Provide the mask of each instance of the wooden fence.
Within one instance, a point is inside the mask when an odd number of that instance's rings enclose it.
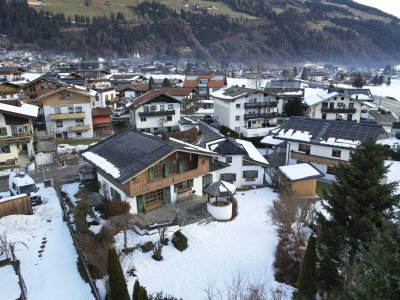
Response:
[[[28,215],[33,214],[31,200],[30,196],[24,195],[18,195],[20,196],[15,196],[7,198],[0,199],[0,218],[9,215],[21,214]]]
[[[12,264],[17,275],[19,279],[19,283],[21,290],[21,295],[20,299],[22,300],[26,300],[27,298],[27,289],[21,272],[20,267],[20,263],[15,254],[15,252],[14,245],[10,244],[9,245],[9,246],[12,258]]]

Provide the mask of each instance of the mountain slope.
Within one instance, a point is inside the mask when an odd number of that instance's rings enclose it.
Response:
[[[11,1],[0,0],[0,33],[7,33],[12,37],[14,42],[23,46],[29,43],[33,47],[58,51],[72,51],[85,56],[105,56],[128,55],[137,50],[149,57],[179,57],[198,58],[222,61],[244,61],[257,60],[279,62],[307,60],[356,63],[367,62],[394,62],[400,60],[400,26],[399,19],[376,9],[359,4],[349,0],[332,0],[328,1],[312,0],[235,0],[199,1],[211,7],[222,5],[229,14],[215,14],[216,10],[201,6],[193,6],[197,1],[180,2],[185,8],[178,11],[176,6],[177,0],[167,0],[159,2],[139,2],[124,0],[113,1],[114,5],[120,1],[124,14],[119,13],[102,17],[75,16],[74,20],[63,14],[38,13],[27,6],[26,2],[18,0]]]

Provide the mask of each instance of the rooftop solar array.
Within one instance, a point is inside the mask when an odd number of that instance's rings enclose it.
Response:
[[[269,82],[267,82],[266,87],[267,88],[300,88],[301,81],[289,81],[277,80],[273,80]]]

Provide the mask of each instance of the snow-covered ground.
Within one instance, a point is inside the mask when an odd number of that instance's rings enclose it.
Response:
[[[89,146],[95,145],[97,143],[93,143],[89,145],[77,145],[61,144],[57,146],[57,153],[60,154],[69,153],[69,154],[73,152],[78,152],[86,150]]]
[[[62,185],[61,190],[65,193],[66,193],[70,200],[73,205],[75,206],[77,201],[79,201],[79,200],[76,196],[79,190],[80,184],[79,182],[73,182],[75,183],[71,183]]]
[[[20,243],[17,243],[16,250],[16,256],[21,262],[21,271],[27,287],[28,295],[28,299],[33,300],[53,299],[64,300],[74,299],[79,300],[93,299],[89,285],[85,283],[78,272],[76,261],[77,261],[77,254],[66,224],[63,220],[62,212],[56,192],[53,188],[45,188],[42,184],[38,184],[40,188],[39,192],[46,203],[35,208],[34,215],[13,215],[4,217],[0,219],[0,233],[5,232],[10,242],[22,242],[26,244],[26,247]],[[7,298],[3,298],[4,290],[9,287],[1,284],[0,299],[5,300],[12,300]],[[1,277],[3,284],[5,279]]]
[[[18,282],[19,281],[18,277],[15,272],[12,265],[5,265],[7,266],[0,267],[0,273],[1,287],[2,285],[1,292],[1,299],[8,300],[8,299],[12,300],[17,299],[19,298],[21,294],[21,290],[19,285]]]
[[[152,253],[143,253],[138,250],[127,256],[122,256],[122,265],[125,272],[134,266],[141,284],[145,286],[150,293],[161,291],[188,300],[206,299],[206,294],[203,290],[211,283],[218,289],[223,290],[226,283],[230,283],[235,275],[239,272],[248,277],[251,282],[264,283],[267,291],[281,286],[287,295],[284,299],[290,299],[291,288],[277,283],[274,279],[274,253],[278,240],[275,230],[267,214],[267,210],[276,196],[271,189],[264,188],[243,192],[238,192],[237,196],[239,211],[239,215],[235,220],[228,222],[212,222],[208,224],[194,224],[183,227],[182,231],[188,238],[189,247],[185,252],[180,252],[174,248],[171,242],[163,248],[163,261],[157,262],[151,258]],[[157,241],[159,236],[139,236],[131,232],[129,236],[129,247],[149,240]],[[117,248],[121,250],[123,243],[123,236],[121,232],[116,236]],[[131,293],[135,278],[129,276],[128,289]],[[167,236],[171,240],[172,232]]]

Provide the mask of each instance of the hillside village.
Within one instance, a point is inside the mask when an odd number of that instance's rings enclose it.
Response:
[[[351,168],[369,152],[376,154],[381,179],[367,173],[368,183],[390,187],[387,203],[398,202],[400,173],[400,67],[349,69],[328,65],[309,64],[287,68],[250,67],[238,64],[221,66],[187,62],[181,63],[163,61],[145,62],[139,55],[133,60],[87,62],[63,57],[41,58],[34,53],[20,53],[0,61],[0,278],[8,283],[3,289],[7,299],[101,299],[126,289],[117,299],[130,299],[144,290],[151,297],[138,299],[216,299],[237,299],[230,294],[238,280],[243,280],[242,293],[248,293],[251,286],[264,294],[262,299],[292,299],[301,289],[302,260],[308,255],[307,241],[317,235],[329,236],[324,226],[317,230],[316,220],[329,220],[328,215],[336,216],[332,206],[326,205],[334,195],[330,192],[349,183],[343,177]],[[284,237],[277,207],[281,204],[304,213],[302,218],[295,216],[288,228],[296,227],[296,248]],[[114,290],[109,263],[113,258],[125,286]],[[286,264],[278,254],[289,252]]]

